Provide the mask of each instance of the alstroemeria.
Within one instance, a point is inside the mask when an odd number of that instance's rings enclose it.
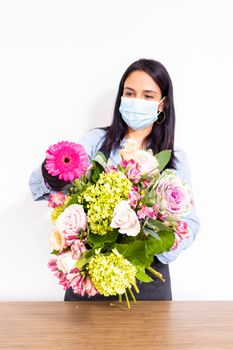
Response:
[[[69,282],[70,287],[73,289],[74,293],[84,296],[86,294],[88,294],[89,298],[91,296],[95,296],[98,292],[91,281],[89,277],[84,277],[77,268],[73,270],[72,273],[67,274],[67,276],[66,277]]]
[[[68,196],[61,192],[58,192],[54,193],[50,193],[49,195],[48,206],[52,208],[54,208],[63,204],[64,204],[65,200],[69,197]]]
[[[132,182],[137,183],[140,181],[141,177],[141,172],[139,166],[139,164],[132,159],[128,161],[124,160],[123,159],[120,163],[120,167],[121,165],[125,170],[126,168],[126,174],[127,178],[131,180]]]
[[[85,243],[85,241],[78,239],[76,239],[72,244],[70,248],[71,248],[72,258],[78,260],[86,250]]]
[[[179,220],[177,223],[175,230],[175,232],[179,237],[183,239],[184,238],[188,238],[189,236],[188,223],[184,221]]]
[[[117,168],[113,165],[109,165],[106,169],[105,167],[105,173],[108,173],[114,171],[112,172],[117,172]]]
[[[142,195],[140,195],[138,188],[136,186],[132,186],[132,187],[129,193],[129,202],[132,207],[136,207],[138,203],[139,200],[141,199]]]
[[[50,259],[48,263],[48,266],[52,272],[56,272],[54,274],[59,280],[59,284],[62,285],[65,290],[69,288],[70,288],[70,282],[66,279],[67,274],[62,272],[63,271],[59,271],[57,265],[57,259]]]
[[[149,207],[145,205],[142,205],[141,209],[137,211],[137,215],[139,219],[145,219],[146,217],[156,219],[158,214],[158,207],[157,209],[154,205],[154,207]]]

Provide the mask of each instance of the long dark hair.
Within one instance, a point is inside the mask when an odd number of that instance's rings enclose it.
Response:
[[[150,59],[141,59],[131,64],[126,70],[121,79],[114,109],[114,113],[112,123],[110,126],[103,128],[106,132],[105,138],[100,150],[104,153],[107,158],[108,158],[112,150],[116,150],[120,145],[121,140],[125,137],[128,127],[122,118],[119,109],[122,94],[123,96],[124,83],[126,79],[133,71],[140,70],[146,72],[159,86],[163,97],[166,96],[164,111],[166,114],[166,120],[161,124],[154,123],[151,133],[147,136],[146,140],[147,148],[153,149],[153,153],[157,153],[168,148],[172,151],[172,155],[167,167],[171,168],[175,168],[175,158],[173,148],[174,144],[175,112],[173,98],[173,88],[171,79],[166,69],[160,62]]]

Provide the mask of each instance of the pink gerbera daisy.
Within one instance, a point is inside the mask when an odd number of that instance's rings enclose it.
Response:
[[[62,141],[50,146],[46,153],[46,162],[45,167],[49,174],[53,176],[59,176],[59,180],[72,181],[76,178],[80,178],[80,176],[84,174],[88,167],[88,156],[86,152],[84,147],[80,144],[75,143],[66,141]]]

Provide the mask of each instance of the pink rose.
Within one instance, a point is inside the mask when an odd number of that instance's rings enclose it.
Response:
[[[69,206],[61,213],[56,222],[56,226],[58,231],[63,234],[67,236],[67,235],[71,235],[75,237],[80,231],[81,230],[85,230],[87,226],[87,222],[86,215],[82,206],[82,205],[77,204],[73,204]]]
[[[173,171],[169,170],[165,170],[159,180],[156,188],[157,200],[160,206],[160,212],[164,213],[168,212],[170,217],[177,219],[181,218],[187,215],[191,212],[192,207],[191,192],[190,187],[177,176]]]
[[[62,271],[64,273],[69,273],[75,266],[77,260],[72,258],[72,252],[68,251],[69,252],[63,253],[57,256],[57,266],[58,270]]]
[[[114,215],[111,223],[110,226],[114,228],[119,228],[119,232],[123,234],[125,233],[126,234],[130,236],[136,236],[140,231],[140,224],[136,214],[130,207],[128,201],[122,201],[115,207],[114,211]]]

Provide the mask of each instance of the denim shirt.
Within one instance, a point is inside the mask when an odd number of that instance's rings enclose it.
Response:
[[[183,219],[188,223],[189,233],[189,237],[185,238],[179,243],[177,249],[166,252],[157,255],[157,257],[162,263],[167,264],[175,260],[182,250],[187,248],[191,245],[195,238],[200,228],[199,218],[198,217],[195,209],[195,205],[194,203],[191,213]],[[41,166],[33,171],[30,177],[29,184],[32,196],[34,201],[41,200],[48,200],[49,194],[54,192],[45,182],[42,175],[42,171]],[[80,139],[77,142],[81,144],[85,147],[87,153],[90,159],[93,159],[100,148],[103,142],[105,134],[105,131],[101,129],[93,129],[88,132]],[[192,189],[189,168],[187,162],[186,156],[182,150],[174,148],[174,153],[177,159],[175,171],[180,178],[189,184]],[[120,162],[121,158],[118,150],[112,151],[108,160],[108,164],[116,165]],[[124,144],[125,140],[122,140],[121,146],[125,145]],[[68,187],[64,189],[64,193],[67,191]]]

